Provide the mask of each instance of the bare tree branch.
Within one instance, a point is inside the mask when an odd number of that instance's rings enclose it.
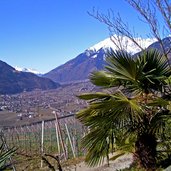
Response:
[[[62,168],[60,162],[58,154],[57,156],[54,156],[50,154],[45,154],[43,155],[48,156],[56,160],[57,164],[57,167],[59,171],[62,171]]]
[[[163,38],[167,37],[171,31],[171,4],[170,0],[145,0],[147,1],[141,0],[125,0],[129,5],[133,7],[141,17],[141,21],[145,22],[150,29],[150,36],[154,38],[159,42],[162,52],[169,62],[168,54],[171,53],[171,48],[165,48],[165,43],[163,40]],[[129,24],[123,21],[123,20],[119,14],[115,15],[112,9],[108,10],[108,11],[107,15],[101,13],[97,10],[93,9],[92,13],[88,12],[90,14],[89,15],[95,18],[101,22],[107,25],[107,26],[109,30],[112,42],[114,43],[118,50],[125,50],[125,46],[127,46],[123,44],[123,37],[126,37],[134,43],[140,50],[144,50],[143,46],[136,39],[137,35],[135,35],[135,31],[132,29],[130,30]],[[159,22],[159,16],[162,20],[162,22]],[[171,44],[171,40],[168,39],[169,43]]]
[[[118,50],[123,50],[126,48],[124,47],[123,46],[123,39],[122,41],[123,36],[124,36],[131,40],[140,50],[144,50],[144,49],[140,44],[140,43],[135,40],[135,33],[131,32],[130,28],[129,30],[129,25],[123,21],[119,14],[118,13],[117,18],[114,14],[112,10],[108,10],[108,14],[107,15],[100,13],[94,9],[93,10],[90,14],[90,12],[87,13],[91,16],[95,18],[101,22],[107,25],[107,26],[109,30],[112,42],[114,43]]]
[[[169,29],[170,33],[171,31],[171,21],[170,23],[171,19],[171,4],[170,6],[167,0],[162,0],[164,1],[160,0],[155,0],[155,2],[160,12],[163,17],[168,29]]]
[[[151,33],[157,40],[158,41],[161,43],[162,41],[162,39],[159,32],[160,31],[159,29],[159,25],[158,21],[156,17],[156,12],[155,8],[150,6],[150,2],[148,1],[145,6],[145,4],[143,4],[141,0],[125,0],[143,17],[143,18],[149,26],[151,31]]]

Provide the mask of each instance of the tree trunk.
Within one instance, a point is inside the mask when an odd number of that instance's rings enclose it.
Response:
[[[135,150],[136,156],[138,159],[140,163],[141,167],[145,168],[148,171],[154,171],[156,168],[156,150],[157,142],[155,136],[150,134],[145,133],[143,134],[138,136],[137,140],[135,144]]]

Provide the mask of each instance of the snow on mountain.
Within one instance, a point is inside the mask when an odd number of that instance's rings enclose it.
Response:
[[[62,65],[58,67],[57,67],[42,76],[52,79],[54,81],[61,83],[67,83],[76,82],[89,79],[90,75],[93,71],[100,70],[104,69],[104,66],[107,64],[105,63],[106,51],[109,49],[118,50],[116,46],[111,40],[112,39],[108,38],[104,40],[87,49],[83,52],[77,55],[76,57]],[[122,37],[122,42],[120,42],[125,51],[126,51],[132,54],[136,54],[142,50],[136,46],[132,41],[125,37]],[[154,48],[158,49],[160,48],[160,44],[155,40],[157,39],[143,38],[135,38],[135,39],[140,45],[143,49],[151,47]],[[167,38],[162,40],[164,44],[164,46],[169,48],[171,46],[169,40],[171,40]]]
[[[29,72],[33,73],[37,75],[41,75],[43,74],[38,71],[34,69],[24,68],[22,68],[17,66],[16,65],[15,70],[23,72]]]
[[[123,37],[118,39],[122,40],[121,41],[122,46],[126,52],[127,51],[129,53],[134,54],[141,51],[141,49],[134,43],[129,39],[127,37]],[[104,49],[108,49],[112,48],[114,50],[118,50],[117,46],[115,45],[111,39],[112,38],[108,38],[104,40],[87,49],[87,50],[91,50],[96,51],[96,52],[102,48]],[[138,42],[138,43],[141,47],[145,49],[146,48],[150,45],[156,41],[156,39],[154,38],[135,38],[136,42]],[[118,38],[116,37],[118,36],[114,35],[115,38]],[[113,37],[112,39],[114,39]]]

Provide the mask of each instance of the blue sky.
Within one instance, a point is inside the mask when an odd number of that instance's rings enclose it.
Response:
[[[7,62],[9,65],[30,68],[36,69],[41,72],[45,73],[75,57],[86,49],[104,39],[109,37],[109,32],[106,26],[87,14],[87,11],[92,11],[93,7],[97,9],[101,12],[106,13],[108,9],[112,9],[117,15],[118,11],[124,19],[129,23],[131,27],[133,26],[138,33],[145,36],[149,32],[138,19],[137,13],[123,0],[0,0],[0,60]]]

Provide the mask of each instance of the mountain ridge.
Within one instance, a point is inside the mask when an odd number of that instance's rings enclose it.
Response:
[[[46,77],[51,79],[56,82],[59,82],[64,83],[82,80],[85,80],[85,75],[86,75],[90,74],[88,73],[94,70],[101,69],[103,68],[103,63],[105,63],[100,61],[104,61],[104,51],[102,48],[100,51],[96,52],[90,51],[86,51],[83,53],[79,54],[76,58],[72,59],[64,64],[58,67],[51,71],[47,74],[44,74],[43,77]],[[58,75],[58,79],[54,79],[56,78],[56,75]],[[89,56],[91,58],[87,58],[87,55]],[[96,55],[97,57],[95,58],[94,56]],[[67,72],[62,72],[65,70]],[[86,56],[85,53],[87,54]]]
[[[49,78],[52,80],[61,84],[65,83],[74,82],[79,82],[88,79],[92,71],[99,70],[103,69],[105,62],[106,51],[112,49],[117,50],[117,46],[112,42],[110,38],[108,38],[104,40],[87,49],[74,58],[70,60],[64,64],[57,67],[47,73],[44,74],[43,77]],[[140,51],[140,49],[136,48],[135,44],[134,44],[124,37],[122,40],[125,44],[124,46],[126,50],[130,53],[134,54]],[[143,44],[143,48],[147,48],[150,44],[155,42],[155,39],[148,39],[150,38],[145,39],[137,38],[138,42]]]
[[[15,68],[15,70],[23,72],[29,72],[35,74],[39,76],[43,75],[43,74],[35,69],[29,68],[24,68],[17,66],[13,67]]]
[[[119,40],[122,45],[123,49],[129,53],[133,54],[137,53],[142,50],[133,42],[126,37],[123,36],[123,37],[115,35],[114,36],[107,38],[99,42],[87,49],[88,50],[93,50],[97,51],[101,49],[101,48],[106,49],[110,49],[110,48],[114,50],[119,50],[118,47],[116,46],[121,46],[119,44],[119,42],[117,45],[113,42],[116,38],[116,40],[119,39]],[[152,44],[153,43],[157,41],[155,38],[143,38],[138,37],[134,39],[142,48],[146,48]]]
[[[23,72],[15,70],[15,68],[14,68],[6,63],[6,62],[0,60],[0,94],[13,94],[20,93],[24,91],[31,91],[35,89],[47,90],[48,89],[54,89],[60,86],[59,84],[54,82],[48,78],[45,78],[39,77],[36,75],[32,73],[27,72]]]

